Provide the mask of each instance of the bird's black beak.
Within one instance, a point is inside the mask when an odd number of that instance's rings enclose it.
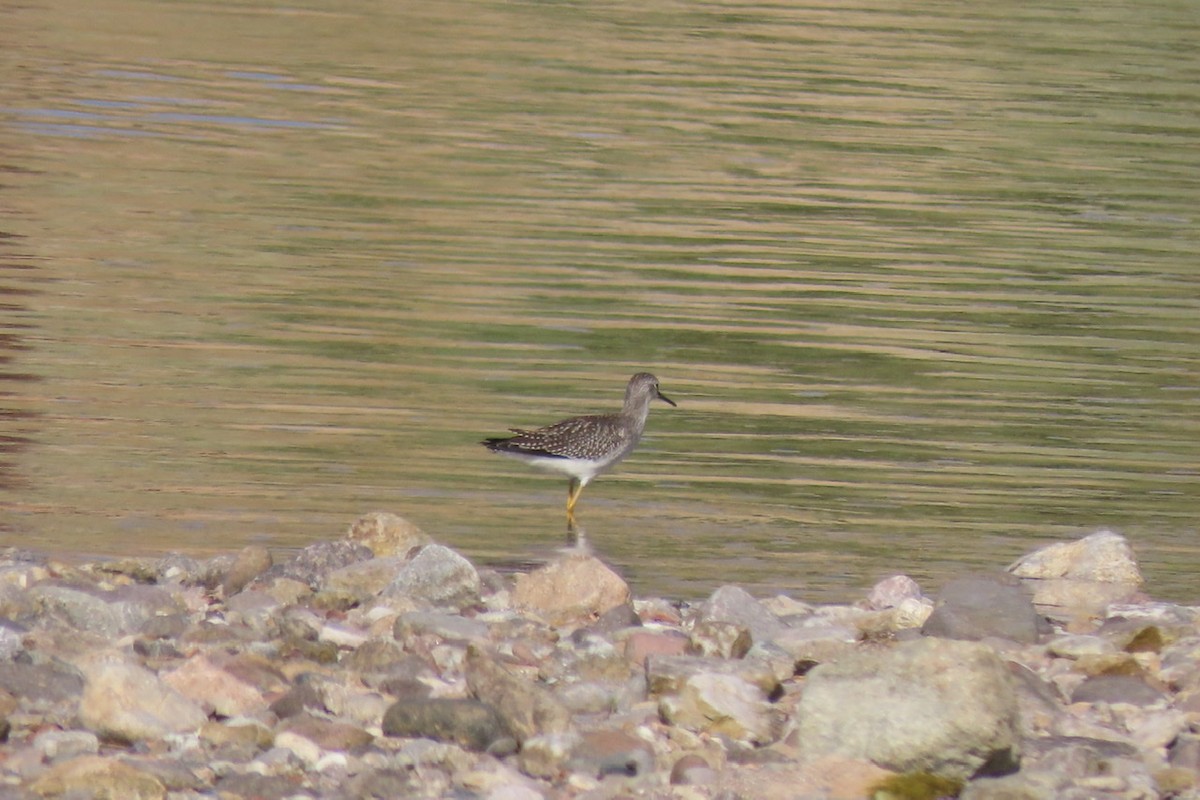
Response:
[[[676,403],[661,393],[656,390],[656,398],[665,402],[674,407],[678,407]]]

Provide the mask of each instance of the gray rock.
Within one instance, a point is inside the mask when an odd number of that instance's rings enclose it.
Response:
[[[323,591],[341,593],[362,603],[380,594],[404,567],[408,560],[401,555],[375,558],[354,563],[330,572],[326,577],[321,587]]]
[[[418,554],[405,564],[383,592],[384,596],[404,596],[417,598],[442,607],[461,607],[479,603],[481,583],[478,572],[470,562],[452,549],[436,544],[423,547]]]
[[[75,586],[48,584],[39,584],[31,589],[30,593],[47,613],[62,620],[71,627],[106,637],[112,638],[137,632],[151,616],[175,613],[181,610],[179,604],[169,592],[157,586],[127,585],[111,591],[105,591],[92,586]]]
[[[393,634],[397,640],[403,641],[412,636],[425,634],[429,634],[445,640],[464,642],[486,642],[489,637],[489,629],[486,623],[454,614],[436,611],[414,611],[400,614],[393,625]]]
[[[289,578],[303,582],[313,589],[318,589],[329,574],[348,565],[370,559],[374,555],[368,546],[349,541],[320,542],[307,546],[291,559],[275,564],[260,575],[251,585],[266,584],[277,578]]]
[[[42,665],[14,662],[0,662],[0,688],[16,697],[46,705],[75,701],[84,687],[84,680],[79,672],[60,663]]]
[[[467,648],[466,661],[466,678],[468,686],[475,697],[495,708],[508,729],[522,742],[536,735],[562,733],[571,727],[570,711],[545,687],[515,675],[477,646],[472,645]]]
[[[1141,706],[1151,705],[1164,699],[1164,694],[1136,677],[1124,675],[1096,675],[1088,678],[1075,688],[1071,695],[1071,702],[1076,703],[1080,702],[1093,703],[1099,702],[1112,703],[1125,703]]]
[[[982,644],[943,639],[925,639],[903,643],[890,650],[865,650],[846,655],[838,661],[818,666],[810,672],[797,709],[799,749],[809,760],[825,754],[865,759],[899,772],[922,771],[964,780],[981,773],[1012,771],[1016,762],[1019,745],[1016,695],[1010,674],[993,650]]]
[[[694,623],[715,622],[731,623],[746,629],[755,642],[772,639],[784,626],[780,619],[741,587],[727,585],[717,589],[698,607]]]
[[[382,728],[384,734],[390,736],[434,739],[438,741],[453,742],[469,750],[482,752],[511,735],[494,707],[478,700],[459,698],[404,699],[390,706],[383,717]]]
[[[1023,643],[1037,642],[1039,634],[1039,620],[1029,592],[1014,577],[1002,575],[991,575],[960,578],[950,581],[939,594],[933,611],[921,629],[923,635],[954,639],[979,640],[992,636]]]

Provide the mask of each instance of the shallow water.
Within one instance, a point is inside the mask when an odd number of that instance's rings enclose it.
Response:
[[[362,511],[394,510],[478,560],[507,566],[541,558],[565,540],[565,481],[483,452],[479,439],[577,414],[616,409],[629,374],[648,368],[680,407],[655,406],[640,450],[584,492],[578,515],[592,544],[643,592],[695,597],[726,581],[814,600],[852,599],[878,578],[905,571],[932,588],[961,571],[1003,565],[1032,547],[1109,525],[1131,537],[1156,597],[1196,602],[1200,288],[1195,208],[1200,198],[1198,18],[1189,2],[996,4],[983,8],[928,2],[863,5],[420,3],[394,7],[53,0],[0,10],[6,79],[0,88],[0,355],[0,475],[7,498],[0,543],[82,554],[222,551],[257,541],[285,549],[336,536]]]

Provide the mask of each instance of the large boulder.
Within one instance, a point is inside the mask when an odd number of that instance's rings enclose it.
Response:
[[[1008,669],[991,648],[975,642],[923,638],[888,649],[864,650],[848,654],[835,662],[818,666],[809,673],[797,712],[800,751],[807,760],[829,755],[869,760],[884,768],[900,772],[926,772],[963,781],[979,774],[1001,774],[1015,768],[1018,756],[1017,695]]]

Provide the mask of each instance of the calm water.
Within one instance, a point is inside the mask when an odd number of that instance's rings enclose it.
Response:
[[[651,369],[679,407],[656,406],[640,451],[585,491],[578,514],[593,545],[643,592],[699,597],[724,581],[812,600],[854,599],[879,577],[906,571],[932,589],[962,570],[999,567],[1036,545],[1112,526],[1133,540],[1155,596],[1200,603],[1200,416],[1200,113],[1200,18],[1193,0],[853,4],[422,2],[379,5],[39,0],[0,8],[0,199],[0,541],[65,554],[215,552],[258,541],[284,549],[338,536],[360,512],[391,509],[478,560],[503,566],[542,558],[563,542],[566,482],[483,452],[480,438],[617,406],[629,374]]]

